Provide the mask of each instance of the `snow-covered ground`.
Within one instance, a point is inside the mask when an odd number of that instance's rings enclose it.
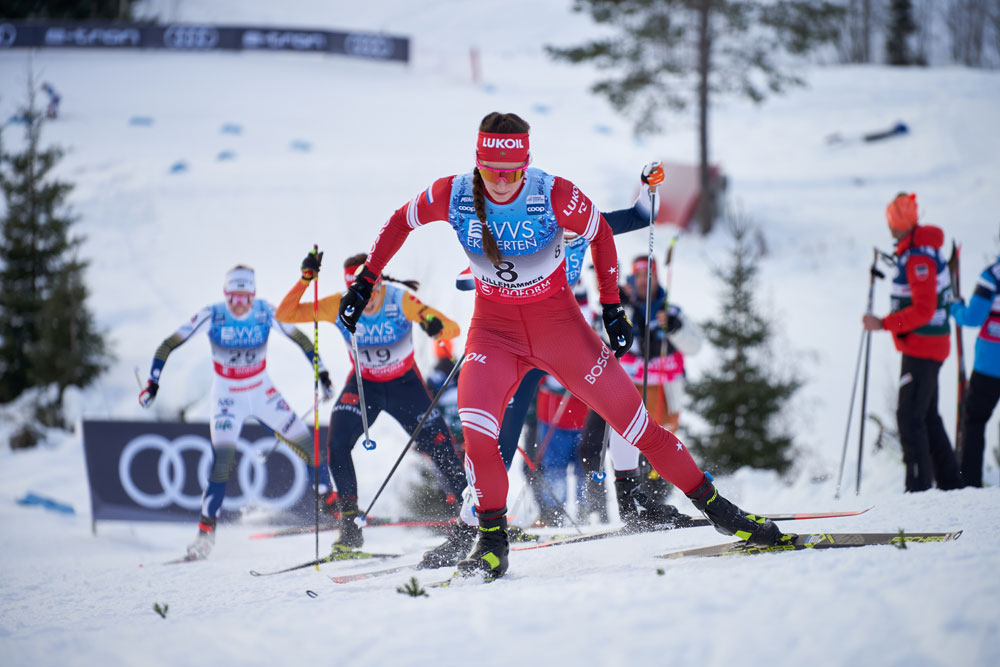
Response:
[[[916,190],[924,219],[964,245],[962,282],[968,292],[980,270],[996,256],[1000,171],[1000,73],[958,69],[818,68],[806,70],[810,86],[757,107],[738,101],[722,102],[713,113],[712,155],[730,177],[732,202],[760,225],[767,247],[758,295],[776,325],[775,362],[808,380],[785,417],[801,451],[798,473],[787,480],[748,470],[720,480],[722,492],[759,513],[875,507],[862,517],[799,523],[796,531],[966,531],[955,543],[792,554],[723,561],[665,562],[653,555],[724,540],[705,528],[516,553],[508,577],[489,586],[459,586],[413,600],[394,592],[405,576],[339,586],[325,575],[373,566],[341,564],[260,580],[245,573],[311,558],[313,537],[249,542],[254,525],[224,526],[209,562],[164,568],[192,537],[193,525],[101,524],[93,537],[79,431],[28,453],[0,449],[0,645],[4,664],[267,664],[324,660],[342,664],[564,663],[800,664],[992,665],[998,661],[1000,562],[995,418],[987,428],[988,489],[903,495],[899,452],[867,448],[862,496],[853,497],[854,435],[842,500],[833,499],[873,245],[891,249],[882,211],[897,190]],[[145,373],[158,343],[200,307],[220,298],[223,271],[241,261],[258,269],[258,294],[276,303],[296,279],[301,256],[317,242],[332,262],[367,248],[385,217],[438,176],[469,169],[475,126],[489,110],[514,110],[531,122],[534,163],[573,180],[605,210],[630,205],[640,167],[652,158],[692,161],[696,135],[690,118],[678,118],[665,136],[636,143],[627,122],[585,91],[593,72],[550,63],[541,55],[543,43],[570,43],[596,31],[565,2],[504,4],[516,23],[485,16],[478,3],[337,2],[164,2],[149,4],[163,19],[371,29],[412,36],[414,61],[405,67],[318,55],[46,51],[31,56],[37,79],[51,81],[63,95],[63,116],[46,128],[45,140],[71,148],[58,173],[77,184],[72,198],[90,265],[91,306],[111,337],[118,361],[94,387],[73,397],[73,417],[131,419],[166,418],[193,401],[190,417],[207,419],[208,346],[198,338],[171,355],[153,415],[138,408],[133,367]],[[464,258],[444,224],[416,231],[389,268],[394,276],[421,280],[423,298],[464,323],[471,316],[472,298],[452,288]],[[729,239],[683,236],[676,249],[672,297],[698,319],[717,315],[719,286],[711,271],[726,260]],[[294,345],[275,339],[268,368],[281,391],[301,411],[312,401],[311,371]],[[356,453],[362,500],[374,493],[407,436],[383,419],[373,427],[378,450]],[[873,338],[871,410],[892,424],[898,360],[887,335]],[[7,119],[23,97],[28,52],[0,52],[0,118]],[[379,527],[366,532],[371,549],[404,553],[407,563],[438,539],[425,531]],[[912,134],[877,144],[826,145],[832,131],[849,136],[890,126],[901,119]],[[340,338],[328,325],[321,332],[321,352],[336,379],[350,371]],[[13,503],[29,490],[70,502],[78,513],[69,517]],[[955,428],[954,358],[941,370],[941,408],[949,433]],[[379,505],[386,514],[398,512],[416,464],[409,460]],[[623,259],[646,252],[646,235],[617,238]],[[483,84],[473,86],[468,55],[473,46],[481,52]],[[687,360],[694,376],[713,363],[710,350]],[[332,271],[319,285],[324,293],[343,287]],[[880,283],[875,312],[887,310],[888,285]],[[418,335],[418,360],[427,367],[431,352]],[[670,233],[658,232],[656,255],[662,258]],[[166,621],[152,611],[153,603],[170,604]],[[6,425],[17,419],[12,406],[1,406]],[[226,123],[242,126],[240,135],[221,132]],[[17,141],[18,126],[9,126],[4,141]],[[137,115],[152,118],[152,125],[129,124]]]

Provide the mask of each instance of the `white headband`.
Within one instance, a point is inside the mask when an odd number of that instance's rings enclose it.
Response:
[[[255,294],[255,278],[253,269],[239,267],[231,270],[225,275],[224,292],[249,292]]]

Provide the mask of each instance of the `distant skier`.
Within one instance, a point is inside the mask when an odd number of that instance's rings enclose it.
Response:
[[[994,263],[984,269],[977,282],[972,298],[967,307],[961,300],[951,304],[950,313],[960,326],[982,326],[976,341],[975,358],[964,405],[964,420],[962,425],[964,441],[960,472],[968,486],[982,487],[983,458],[985,446],[985,427],[1000,397],[1000,256]]]
[[[58,116],[61,97],[51,84],[47,83],[42,83],[41,89],[48,95],[48,103],[46,109],[46,118],[51,119],[56,119]]]
[[[572,183],[529,166],[529,125],[515,114],[490,113],[480,123],[474,171],[440,179],[392,215],[379,232],[367,260],[340,302],[340,319],[349,330],[354,330],[381,272],[412,230],[433,221],[448,220],[469,258],[476,281],[475,310],[466,343],[466,363],[459,382],[459,406],[465,435],[467,480],[475,493],[480,535],[475,549],[458,566],[463,573],[483,572],[488,577],[502,576],[507,569],[509,548],[506,517],[507,474],[497,443],[505,407],[525,373],[534,366],[550,373],[573,394],[606,417],[611,425],[644,453],[659,473],[683,490],[719,529],[757,543],[772,544],[784,538],[774,522],[748,514],[720,496],[676,437],[651,421],[633,384],[616,359],[630,347],[633,331],[618,297],[616,253],[610,227],[589,199]],[[564,230],[576,232],[590,241],[601,293],[602,317],[612,347],[606,347],[586,322],[566,283]]]
[[[206,306],[160,344],[154,356],[147,385],[139,394],[140,404],[146,409],[152,404],[158,392],[161,374],[169,355],[200,330],[205,330],[210,340],[215,373],[211,396],[213,411],[210,426],[213,460],[208,486],[204,492],[197,537],[187,550],[189,560],[203,559],[208,556],[214,544],[217,518],[224,499],[226,486],[235,462],[236,444],[246,419],[252,416],[267,426],[301,458],[306,462],[312,476],[314,469],[312,433],[275,388],[265,368],[267,343],[272,325],[299,345],[312,367],[314,347],[305,335],[294,327],[275,321],[273,306],[256,297],[254,269],[239,264],[227,272],[224,283],[225,301]],[[330,378],[323,364],[319,360],[320,378],[326,400],[332,396]],[[327,493],[328,479],[325,466],[321,466],[320,493]]]
[[[964,485],[954,453],[938,410],[938,376],[940,368],[950,351],[950,332],[947,309],[951,299],[951,290],[947,264],[941,253],[944,235],[939,227],[918,224],[916,194],[900,193],[887,206],[886,215],[891,235],[897,241],[895,251],[896,264],[892,287],[891,311],[884,319],[871,314],[863,314],[863,326],[867,331],[887,330],[892,333],[895,346],[902,354],[897,413],[898,429],[906,467],[905,488],[909,493],[930,489],[936,480],[939,489],[957,489]]]
[[[399,281],[381,274],[374,280],[372,298],[360,314],[357,339],[368,421],[372,423],[385,410],[409,433],[413,432],[432,401],[414,361],[412,326],[415,322],[435,340],[449,340],[461,333],[458,324],[419,300],[412,292],[387,283],[396,282],[415,290],[419,284],[414,281]],[[359,516],[357,479],[351,453],[363,431],[356,375],[352,370],[333,409],[330,423],[328,444],[330,469],[338,495],[338,505],[341,516],[340,534],[332,549],[345,557],[364,544],[362,529],[354,520]],[[416,450],[431,459],[439,472],[439,481],[458,513],[458,501],[466,485],[459,452],[439,409],[435,409],[416,439]],[[320,270],[322,254],[311,253],[302,261],[300,278],[277,307],[276,317],[283,322],[312,322],[314,317],[313,302],[299,303],[310,282]],[[342,295],[336,293],[318,300],[318,319],[335,324],[344,337],[350,354],[350,331],[336,318]],[[344,280],[350,285],[356,272],[363,264],[366,254],[349,257],[344,263]]]

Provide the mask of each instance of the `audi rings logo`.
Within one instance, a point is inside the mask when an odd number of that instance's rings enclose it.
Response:
[[[6,48],[12,46],[16,40],[17,32],[15,26],[8,23],[0,24],[0,48]]]
[[[219,32],[216,28],[209,26],[185,25],[171,25],[165,30],[163,39],[165,47],[173,49],[212,49],[218,45],[220,38]]]
[[[351,33],[345,38],[344,49],[347,54],[366,57],[386,59],[391,57],[395,50],[393,42],[390,38],[369,34],[361,34]]]
[[[185,435],[171,441],[162,436],[148,433],[137,436],[127,443],[120,456],[118,470],[122,487],[130,498],[142,507],[159,510],[174,504],[189,511],[201,508],[202,496],[184,493],[186,481],[186,469],[183,453],[191,450],[200,454],[197,468],[197,481],[202,492],[207,486],[214,456],[211,445],[205,438],[194,435]],[[273,438],[265,437],[251,444],[240,437],[236,444],[236,452],[241,455],[236,469],[241,495],[234,496],[227,492],[222,509],[235,510],[250,505],[278,511],[292,508],[308,487],[308,473],[305,463],[285,448],[277,448],[272,456],[282,455],[290,462],[295,474],[290,487],[279,497],[265,497],[264,493],[268,480],[267,465],[260,454],[271,450],[274,443]],[[157,475],[161,491],[152,493],[140,489],[132,477],[133,462],[138,455],[147,451],[158,452]]]

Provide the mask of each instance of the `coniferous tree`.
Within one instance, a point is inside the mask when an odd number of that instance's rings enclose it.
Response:
[[[137,0],[5,0],[4,4],[3,17],[9,19],[65,19],[76,20],[99,19],[128,19],[131,14],[131,6]]]
[[[709,160],[708,121],[710,94],[735,93],[759,102],[768,95],[804,82],[786,67],[785,55],[801,56],[820,44],[836,41],[844,8],[824,0],[574,0],[574,11],[588,11],[595,22],[616,28],[618,34],[572,47],[546,47],[552,57],[573,63],[592,62],[600,68],[618,72],[594,84],[593,91],[607,98],[615,108],[633,118],[637,134],[659,132],[663,111],[680,111],[695,103],[698,111],[700,182],[702,195],[699,201],[698,219],[703,234],[710,230],[714,216]]]
[[[29,74],[28,104],[19,114],[25,128],[23,147],[19,152],[8,151],[6,145],[0,146],[0,186],[5,206],[0,222],[0,387],[0,402],[10,401],[30,387],[55,385],[58,389],[57,403],[69,385],[87,386],[106,366],[111,357],[86,305],[88,293],[82,276],[88,263],[79,259],[79,249],[85,237],[71,235],[71,228],[77,219],[67,210],[66,199],[74,186],[51,176],[64,151],[56,147],[42,148],[41,137],[44,120],[35,103],[33,77]]]
[[[891,15],[886,42],[886,54],[889,65],[906,66],[916,64],[909,45],[910,36],[916,32],[917,28],[912,16],[912,5],[910,0],[892,0],[890,11]]]
[[[767,352],[772,333],[770,324],[759,312],[755,300],[759,255],[749,243],[750,224],[742,220],[730,218],[730,229],[735,241],[730,266],[715,271],[725,288],[719,317],[706,323],[704,329],[707,340],[720,352],[721,361],[718,367],[685,386],[694,410],[710,425],[707,433],[690,435],[688,446],[708,467],[720,472],[730,472],[744,466],[785,472],[792,463],[792,440],[789,435],[775,432],[775,419],[787,401],[802,384],[797,378],[777,379],[767,367]]]

